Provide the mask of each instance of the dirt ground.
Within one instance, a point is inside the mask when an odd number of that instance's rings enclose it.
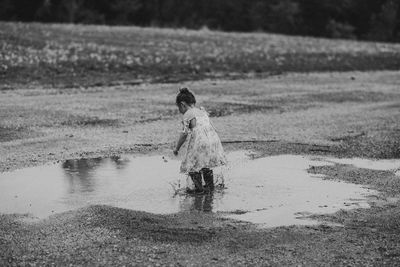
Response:
[[[196,93],[198,103],[209,111],[226,150],[251,149],[261,156],[283,154],[328,155],[338,157],[359,157],[385,159],[400,158],[400,71],[377,72],[363,72],[288,74],[263,79],[231,80],[211,80],[171,84],[148,84],[133,86],[122,86],[58,89],[32,89],[4,90],[0,92],[0,171],[5,172],[67,159],[110,156],[125,153],[150,154],[170,154],[180,129],[180,117],[173,102],[179,87],[187,86]],[[337,164],[333,166],[311,168],[309,172],[323,174],[329,179],[338,179],[369,186],[382,192],[375,201],[371,200],[371,208],[338,212],[334,214],[317,216],[323,223],[317,226],[296,226],[261,229],[251,224],[221,218],[211,213],[189,212],[168,215],[159,215],[105,206],[93,206],[53,216],[41,222],[25,222],[26,215],[0,215],[0,265],[118,265],[185,266],[280,265],[311,266],[317,265],[350,266],[397,266],[400,261],[400,204],[392,199],[400,195],[400,181],[394,172],[360,169],[347,165]]]

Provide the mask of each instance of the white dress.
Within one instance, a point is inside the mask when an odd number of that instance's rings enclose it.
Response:
[[[227,164],[226,157],[219,137],[210,121],[207,113],[203,108],[199,109],[195,107],[187,110],[183,116],[183,131],[188,134],[187,141],[187,150],[181,165],[180,171],[183,173],[198,172],[204,168],[211,168]],[[192,129],[189,128],[190,121],[194,118],[196,119],[196,126]]]

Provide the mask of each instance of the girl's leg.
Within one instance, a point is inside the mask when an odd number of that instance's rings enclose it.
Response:
[[[214,189],[214,182],[213,171],[211,169],[207,168],[203,168],[202,171],[205,183],[205,188],[210,191],[213,191]]]
[[[195,190],[194,188],[193,192],[189,192],[190,190],[187,191],[190,193],[200,193],[204,191],[202,183],[202,177],[200,172],[190,172],[189,175],[191,178],[195,186]]]

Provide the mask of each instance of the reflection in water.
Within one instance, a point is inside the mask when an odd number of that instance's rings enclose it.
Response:
[[[213,208],[213,204],[214,194],[213,192],[210,193],[197,195],[187,196],[186,195],[185,202],[190,203],[189,210],[193,211],[194,210],[205,212],[212,212]],[[186,209],[183,206],[182,209]]]
[[[121,170],[122,170],[127,167],[128,163],[129,165],[130,160],[126,158],[122,158],[121,156],[113,156],[110,158],[111,162],[115,164],[116,169]]]
[[[307,169],[311,166],[332,164],[332,159],[314,159],[300,156],[284,155],[257,159],[247,156],[247,152],[229,153],[228,158],[230,162],[228,168],[215,170],[217,177],[223,173],[227,188],[212,194],[198,195],[175,194],[170,184],[185,186],[186,177],[179,173],[180,162],[176,159],[167,159],[162,156],[145,156],[141,157],[125,156],[119,157],[69,160],[59,165],[49,165],[0,174],[0,213],[29,213],[42,218],[56,213],[96,204],[101,204],[162,214],[186,211],[214,212],[242,220],[273,226],[297,224],[309,224],[314,222],[296,219],[298,213],[328,213],[343,209],[362,207],[369,207],[364,197],[369,194],[376,193],[356,185],[332,181],[325,181],[308,173]]]
[[[65,176],[68,180],[69,184],[69,193],[82,192],[90,192],[94,191],[95,182],[93,178],[93,170],[97,168],[103,160],[102,158],[95,158],[93,159],[66,160],[63,164],[62,162],[62,167],[65,172]]]
[[[122,170],[126,167],[129,162],[128,160],[124,160],[119,156],[114,156],[110,158],[91,158],[87,159],[67,160],[62,163],[62,168],[68,181],[69,185],[69,193],[86,192],[93,192],[95,189],[96,175],[96,170],[109,162],[114,163],[117,170]]]
[[[213,193],[212,193],[201,196],[195,196],[194,207],[196,210],[201,211],[208,212],[212,212],[213,198]]]

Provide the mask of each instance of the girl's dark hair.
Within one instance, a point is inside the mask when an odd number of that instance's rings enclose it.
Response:
[[[189,91],[188,88],[182,88],[178,90],[180,91],[179,92],[176,98],[176,103],[177,105],[182,102],[184,102],[190,105],[192,104],[196,104],[196,100],[192,92]]]

